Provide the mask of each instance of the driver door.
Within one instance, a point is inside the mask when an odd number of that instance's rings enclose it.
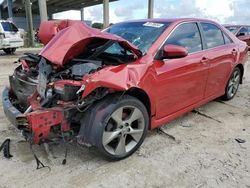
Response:
[[[178,26],[170,35],[163,46],[167,44],[172,44],[182,46],[187,48],[189,53],[187,57],[176,59],[159,59],[154,61],[154,67],[156,72],[156,76],[154,85],[156,95],[156,118],[159,119],[172,114],[183,109],[204,99],[207,78],[208,76],[208,59],[202,50],[202,40],[200,32],[197,23],[192,22],[190,23],[185,23]]]

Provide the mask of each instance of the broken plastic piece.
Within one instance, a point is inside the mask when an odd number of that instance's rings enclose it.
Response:
[[[238,138],[234,139],[239,143],[245,143],[246,141],[242,139]]]
[[[39,159],[35,153],[32,147],[32,145],[30,142],[30,149],[33,154],[34,158],[35,158],[37,166],[36,170],[37,168],[37,170],[43,168],[48,168],[50,172],[51,168],[49,166],[45,166]]]
[[[8,159],[11,159],[9,158],[13,157],[10,153],[10,139],[6,139],[2,144],[0,147],[0,150],[1,152],[3,148],[4,157]]]

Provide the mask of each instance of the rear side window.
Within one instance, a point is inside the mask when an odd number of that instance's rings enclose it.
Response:
[[[1,24],[3,28],[4,31],[11,32],[17,32],[18,30],[18,28],[13,24],[9,22],[1,22]]]
[[[201,23],[201,24],[204,34],[205,41],[208,48],[213,48],[219,46],[224,45],[224,40],[223,35],[221,29],[216,26],[216,25],[209,23]]]
[[[185,23],[177,27],[169,37],[166,42],[165,45],[168,44],[172,44],[181,46],[186,47],[189,53],[197,52],[202,50],[202,46],[200,33],[198,27],[196,23]]]
[[[249,32],[247,28],[246,27],[242,27],[238,33],[238,35],[248,35],[248,31]]]

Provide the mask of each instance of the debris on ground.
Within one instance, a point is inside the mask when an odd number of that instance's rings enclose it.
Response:
[[[206,114],[196,110],[193,110],[192,112],[202,116],[213,120],[219,123],[223,123],[221,121],[214,118]]]
[[[1,144],[0,148],[0,152],[3,150],[4,157],[8,159],[9,159],[14,156],[10,154],[10,139],[9,138],[7,139]]]
[[[162,127],[159,127],[157,130],[157,132],[161,134],[162,133],[166,136],[179,144],[181,141],[176,139],[173,135],[171,135],[168,133],[164,131]]]
[[[242,139],[238,138],[234,139],[239,143],[245,143],[246,141]]]

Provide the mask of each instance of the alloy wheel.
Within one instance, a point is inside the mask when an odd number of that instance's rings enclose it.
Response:
[[[227,89],[227,93],[230,98],[232,98],[236,93],[238,89],[240,83],[240,79],[241,77],[240,72],[236,69],[233,73],[229,81],[228,87]]]
[[[126,154],[136,147],[137,145],[140,141],[142,139],[145,127],[145,122],[143,114],[139,109],[133,106],[124,106],[119,108],[112,113],[104,130],[102,139],[102,143],[104,147],[105,150],[109,153],[113,155],[121,156]]]

